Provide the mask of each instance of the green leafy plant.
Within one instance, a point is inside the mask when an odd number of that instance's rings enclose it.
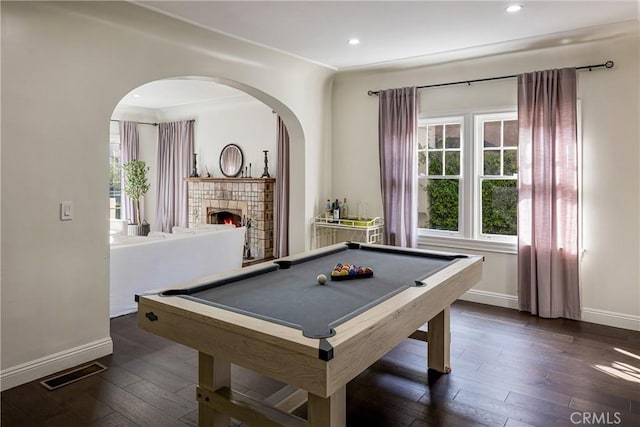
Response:
[[[482,184],[482,233],[489,234],[517,236],[517,212],[518,198],[517,181],[513,180],[485,180]]]
[[[513,236],[517,235],[517,213],[518,193],[516,180],[488,179],[482,182],[482,233],[486,234],[505,235]],[[427,220],[421,227],[438,230],[457,231],[459,227],[458,221],[459,203],[459,180],[447,179],[429,179],[426,184],[420,184],[420,190],[427,193],[428,203],[428,211]],[[422,167],[429,161],[429,175],[441,175],[443,168],[441,154],[437,153],[430,153],[428,159],[426,154],[420,153],[418,160]],[[484,156],[484,173],[488,175],[500,175],[500,156],[493,154]],[[506,151],[504,158],[504,167],[505,173],[512,174],[517,173],[517,153]],[[445,176],[458,174],[460,170],[459,157],[449,156],[446,160]]]
[[[454,231],[458,231],[458,209],[459,211],[458,180],[453,180],[441,179],[439,180],[431,180],[428,186],[424,189],[428,194],[430,206],[430,213],[427,228],[433,229]]]
[[[136,224],[140,225],[142,223],[140,215],[140,200],[148,191],[150,187],[148,180],[148,176],[149,168],[144,161],[138,160],[133,160],[124,164],[123,163],[124,183],[124,191],[135,203]]]

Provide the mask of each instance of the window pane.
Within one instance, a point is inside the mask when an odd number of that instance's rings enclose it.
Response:
[[[501,147],[501,121],[488,121],[484,123],[484,147]]]
[[[420,228],[449,231],[458,231],[459,191],[459,180],[455,179],[419,179],[419,195],[418,199],[419,205],[418,219]]]
[[[110,126],[109,143],[109,190],[110,212],[110,218],[121,219],[121,195],[122,191],[121,186],[121,177],[122,173],[120,161],[120,148],[121,148],[119,132],[119,128],[117,124],[112,122]]]
[[[109,187],[110,209],[110,217],[120,219],[121,190],[121,176],[120,153],[120,143],[110,143],[109,172]]]
[[[446,151],[445,154],[445,175],[460,175],[460,151]]]
[[[428,126],[428,147],[432,149],[441,149],[443,144],[443,126],[441,125]]]
[[[504,175],[514,175],[518,172],[517,165],[517,150],[505,150],[503,155],[504,163]]]
[[[510,235],[517,236],[517,203],[518,199],[517,184],[517,180],[483,180],[482,185],[482,234]]]
[[[418,206],[418,228],[426,228],[428,211],[429,206],[427,188],[430,181],[426,178],[418,178],[418,198],[417,202]]]
[[[418,127],[418,149],[420,150],[424,150],[428,147],[426,146],[427,142],[427,129],[425,126],[422,126]]]
[[[120,191],[121,181],[121,168],[119,162],[110,162],[109,166],[110,172],[110,189],[113,190],[114,188]]]
[[[115,219],[121,219],[121,197],[119,194],[115,198],[112,193],[110,196],[110,218]]]
[[[511,147],[518,147],[518,124],[517,120],[510,120],[508,121],[504,121],[504,136],[503,134],[504,142],[504,146]]]
[[[422,175],[425,175],[427,171],[427,155],[426,151],[419,151],[418,154],[418,173]]]
[[[484,166],[483,171],[484,169],[484,175],[501,175],[500,160],[500,151],[496,150],[484,150],[484,158],[483,162]]]
[[[445,144],[446,148],[460,148],[460,124],[453,124],[451,125],[446,125],[445,130]]]
[[[442,157],[443,151],[430,151],[428,157],[429,161],[428,172],[429,175],[443,175],[442,161]]]

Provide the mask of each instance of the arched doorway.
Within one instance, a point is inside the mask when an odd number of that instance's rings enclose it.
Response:
[[[207,222],[202,200],[223,199],[226,206],[230,194],[243,193],[256,184],[237,179],[231,184],[219,168],[219,156],[223,147],[231,143],[241,146],[245,159],[242,177],[260,177],[264,167],[264,151],[268,152],[268,169],[272,177],[276,177],[276,121],[278,114],[286,124],[292,145],[304,143],[301,127],[291,110],[279,101],[263,92],[230,80],[198,77],[182,77],[154,81],[136,88],[125,95],[113,112],[111,131],[119,130],[118,121],[137,121],[139,144],[139,159],[145,161],[149,167],[149,180],[151,187],[142,204],[143,216],[150,224],[153,231],[171,231],[157,229],[154,213],[157,206],[156,187],[158,174],[157,159],[158,123],[182,120],[195,120],[194,149],[197,160],[198,179],[189,179],[188,185],[198,185],[200,194],[189,199],[189,223],[182,226],[191,226],[195,223]],[[275,216],[281,214],[275,205],[275,197],[264,195],[269,201],[271,212],[256,214],[250,211],[247,215],[255,221],[250,232],[249,246],[254,258],[260,259],[273,255],[257,245],[258,235],[273,246],[276,236],[265,236],[262,222],[271,221],[267,231],[273,233]],[[117,194],[111,191],[112,216],[116,216],[119,211],[121,220],[129,220],[122,210],[118,211]],[[109,138],[112,144],[110,160],[112,171],[119,160],[115,154],[117,148],[113,142],[120,140],[119,136]],[[230,187],[218,187],[217,177]],[[120,309],[116,315],[124,314]]]

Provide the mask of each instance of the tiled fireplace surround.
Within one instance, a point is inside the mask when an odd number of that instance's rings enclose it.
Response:
[[[251,254],[256,259],[269,258],[273,256],[274,204],[274,178],[187,178],[188,196],[189,228],[198,223],[206,223],[210,221],[210,216],[221,211],[226,211],[239,215],[242,219],[251,219],[251,226],[248,230]]]

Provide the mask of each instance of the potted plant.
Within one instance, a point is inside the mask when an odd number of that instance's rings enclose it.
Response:
[[[129,225],[129,234],[140,235],[147,236],[150,230],[150,225],[141,219],[140,206],[140,200],[148,191],[150,187],[148,180],[148,176],[149,168],[144,161],[138,160],[133,160],[123,164],[124,182],[124,191],[131,199],[135,204],[134,208],[135,214],[135,223]]]

